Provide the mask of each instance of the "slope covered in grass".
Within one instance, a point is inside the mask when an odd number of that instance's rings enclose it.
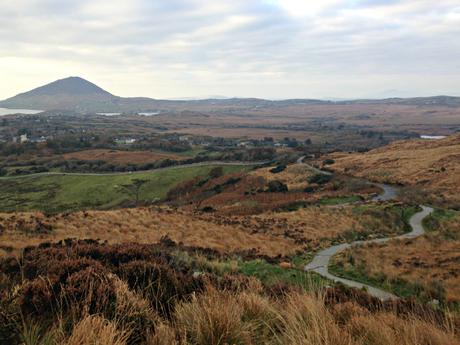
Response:
[[[335,170],[353,175],[365,177],[378,182],[395,183],[418,187],[430,193],[432,197],[440,201],[446,201],[460,207],[460,133],[441,140],[420,140],[422,139],[395,142],[381,148],[375,149],[365,153],[347,154],[342,153],[332,155],[335,162],[331,167]]]
[[[17,211],[40,210],[48,212],[54,212],[93,208],[106,209],[118,206],[124,203],[133,203],[136,199],[136,190],[132,186],[136,179],[145,181],[139,189],[139,201],[150,202],[163,199],[171,188],[181,182],[201,176],[206,177],[215,166],[193,166],[195,167],[175,168],[142,173],[111,175],[67,175],[33,176],[14,179],[0,179],[0,211]],[[248,166],[223,166],[224,173],[230,173],[248,169]]]

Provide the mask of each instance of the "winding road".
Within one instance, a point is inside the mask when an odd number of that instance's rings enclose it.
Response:
[[[350,243],[345,243],[332,246],[321,251],[316,254],[311,262],[304,267],[304,271],[312,271],[332,281],[341,283],[350,287],[361,289],[365,288],[369,294],[382,300],[397,299],[396,295],[375,287],[355,281],[336,276],[329,272],[329,266],[331,258],[335,255],[351,247],[374,243],[383,243],[395,239],[406,239],[418,237],[424,234],[424,230],[422,222],[424,218],[428,216],[434,210],[430,207],[424,206],[420,206],[423,210],[418,212],[411,217],[409,221],[412,231],[408,233],[399,236],[376,239],[365,241],[357,241]],[[396,199],[398,191],[396,187],[384,184],[368,182],[383,189],[383,193],[373,198],[372,201],[384,201]],[[331,172],[323,171],[308,164],[303,162],[304,157],[300,157],[297,161],[298,164],[303,164],[316,173],[331,174]]]
[[[370,294],[383,300],[399,298],[397,296],[386,291],[355,281],[339,277],[330,273],[328,269],[331,258],[346,249],[356,246],[372,243],[383,243],[392,239],[405,239],[418,237],[424,233],[424,229],[422,223],[423,219],[431,213],[433,209],[425,206],[421,206],[422,210],[412,216],[410,220],[411,232],[398,236],[394,237],[375,239],[367,241],[358,241],[332,246],[317,253],[311,262],[303,268],[306,271],[313,271],[330,280],[342,283],[348,286],[358,288],[365,288]],[[147,173],[165,170],[180,169],[199,166],[226,165],[254,166],[266,164],[268,162],[236,162],[208,161],[206,162],[201,162],[167,167],[141,171],[113,173],[71,173],[49,172],[15,176],[4,177],[0,177],[0,181],[8,179],[16,179],[47,176],[62,176],[66,175],[75,176],[108,176]],[[384,192],[372,199],[374,201],[385,201],[397,198],[398,189],[393,186],[367,181],[371,184],[380,187]],[[329,175],[333,174],[328,171],[324,171],[304,162],[305,156],[301,156],[297,161],[297,164],[302,164],[315,173],[319,173]]]

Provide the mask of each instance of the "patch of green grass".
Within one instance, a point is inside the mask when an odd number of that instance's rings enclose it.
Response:
[[[441,221],[449,220],[454,218],[459,215],[460,215],[460,212],[452,210],[440,209],[435,209],[431,214],[423,219],[423,226],[425,227],[426,231],[433,232],[431,231],[436,231],[439,229]]]
[[[291,261],[294,266],[295,267],[299,269],[303,269],[303,267],[311,261],[314,255],[312,251],[307,248],[305,250],[300,253],[298,253],[291,257]]]
[[[206,150],[201,147],[196,147],[189,150],[181,152],[175,153],[176,155],[187,158],[192,158],[196,156],[201,153],[206,152]]]
[[[296,211],[302,208],[304,208],[312,204],[308,201],[299,200],[301,201],[295,201],[288,204],[282,206],[277,209],[278,212],[291,212]]]
[[[299,268],[282,268],[277,264],[271,264],[261,259],[245,261],[237,258],[225,260],[212,259],[199,255],[191,255],[185,252],[177,251],[172,253],[175,263],[180,267],[193,267],[193,269],[203,272],[208,272],[222,276],[229,273],[237,273],[256,278],[265,284],[272,285],[279,283],[298,286],[308,291],[315,291],[326,285],[330,285],[330,282],[313,272],[306,272],[301,269],[308,260],[300,255],[297,258],[299,266],[295,262],[294,265]]]
[[[200,176],[206,176],[214,166],[196,166],[184,168],[174,168],[142,173],[113,175],[68,175],[34,176],[17,179],[0,179],[0,212],[40,210],[51,213],[84,209],[109,209],[126,203],[135,201],[135,195],[122,186],[131,185],[137,178],[146,181],[139,189],[139,201],[148,202],[164,199],[168,191],[179,183]],[[245,170],[251,167],[234,165],[236,166],[223,166],[224,173],[231,173]]]
[[[305,272],[305,271],[293,268],[281,268],[279,265],[267,263],[266,261],[259,259],[248,261],[239,261],[238,266],[239,272],[245,275],[255,277],[257,278],[267,285],[273,285],[279,283],[285,283],[285,284],[298,286],[308,291],[315,290],[325,285],[326,285],[326,280],[321,277],[317,274],[313,272]]]
[[[353,196],[334,197],[330,198],[324,198],[319,201],[319,204],[324,205],[336,205],[350,203],[352,203],[363,200],[360,196],[355,195]]]
[[[358,216],[362,214],[366,214],[370,215],[374,218],[379,219],[384,219],[393,224],[395,229],[401,229],[397,232],[403,234],[401,233],[409,232],[412,230],[409,223],[410,218],[417,212],[421,211],[421,208],[418,206],[395,204],[391,205],[385,204],[368,204],[364,205],[358,205],[353,207],[353,211],[354,215]]]

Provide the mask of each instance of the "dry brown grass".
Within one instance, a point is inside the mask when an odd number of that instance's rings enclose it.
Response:
[[[390,304],[379,303],[362,291],[350,291],[343,288],[327,288],[313,292],[304,292],[293,287],[283,286],[281,290],[269,289],[254,278],[249,280],[236,275],[195,281],[190,274],[181,273],[186,267],[172,268],[175,262],[167,263],[159,252],[150,252],[151,246],[116,246],[112,248],[103,245],[75,243],[70,246],[63,245],[32,249],[23,256],[28,260],[19,265],[12,260],[3,260],[1,264],[10,280],[5,283],[7,293],[1,295],[1,318],[11,325],[20,321],[19,313],[26,305],[30,307],[43,306],[42,313],[28,312],[24,330],[12,328],[0,322],[1,337],[6,332],[18,332],[21,339],[7,344],[110,345],[237,345],[410,345],[459,345],[458,315],[405,301],[396,301]],[[142,271],[128,269],[134,275],[128,277],[121,273],[114,273],[129,262],[137,266],[144,254],[146,260],[157,260],[174,280],[174,287],[187,286],[179,296],[163,300],[171,312],[164,314],[155,308],[156,294],[144,293],[153,285],[166,283],[157,274],[151,275],[138,286],[132,284],[142,280]],[[38,285],[31,282],[43,281],[43,274],[63,274],[61,288],[69,298],[77,299],[102,274],[111,284],[99,286],[97,300],[82,298],[68,309],[61,304],[54,304],[56,296],[49,295]],[[93,260],[92,267],[99,266],[99,274],[82,267],[79,272],[75,259],[80,256],[92,256],[101,260]],[[68,285],[72,282],[87,282],[88,286]],[[32,290],[22,290],[18,284],[33,286]],[[90,307],[94,302],[101,303],[100,308]],[[72,265],[56,266],[66,261]],[[10,293],[19,298],[10,300]],[[4,311],[18,310],[18,314]],[[112,296],[102,302],[107,294]],[[18,301],[27,302],[15,306]],[[59,290],[56,284],[52,290]],[[110,266],[114,272],[107,271]]]
[[[308,186],[308,179],[312,174],[311,170],[304,165],[296,164],[288,165],[284,171],[274,174],[269,171],[275,167],[270,167],[258,169],[250,173],[250,175],[263,177],[266,181],[270,181],[277,180],[287,184],[289,190],[302,190]]]
[[[459,343],[452,329],[445,325],[435,325],[412,316],[399,317],[389,312],[381,312],[371,313],[353,303],[335,306],[332,310],[325,306],[322,297],[304,293],[292,293],[275,301],[263,296],[248,292],[238,293],[220,292],[212,290],[188,302],[182,303],[176,308],[175,317],[171,329],[175,329],[179,338],[187,344],[205,345],[212,344],[237,344],[308,345],[394,345],[398,344],[411,345],[454,345]],[[248,298],[252,302],[247,304]]]
[[[217,113],[209,112],[209,107],[203,106],[187,106],[187,110],[196,110],[192,113],[188,112],[183,114],[166,114],[147,118],[146,122],[168,127],[171,132],[177,132],[216,136],[233,137],[247,136],[253,138],[262,138],[270,135],[275,138],[294,137],[300,139],[311,138],[318,141],[323,141],[337,135],[337,131],[325,132],[318,132],[322,129],[313,127],[309,130],[302,131],[289,129],[289,124],[311,123],[319,118],[325,121],[332,120],[342,123],[376,129],[391,130],[411,130],[423,133],[433,133],[443,134],[451,132],[445,125],[455,126],[460,124],[458,109],[454,107],[383,104],[332,104],[330,105],[292,105],[281,107],[273,107],[250,109],[242,108],[237,112],[219,112],[216,106]]]
[[[435,194],[436,197],[460,204],[460,133],[441,140],[412,140],[395,142],[384,147],[373,150],[363,154],[333,154],[332,158],[337,162],[330,167],[338,171],[367,178],[376,181],[409,185],[415,185]]]
[[[332,240],[341,236],[348,232],[369,232],[393,234],[399,231],[392,223],[388,223],[371,214],[354,214],[352,206],[339,207],[314,206],[290,212],[268,212],[260,215],[244,216],[230,216],[215,214],[198,214],[185,210],[162,207],[123,209],[107,211],[84,211],[46,216],[39,212],[30,213],[0,214],[0,224],[4,229],[0,236],[1,247],[5,253],[15,251],[28,245],[35,245],[47,241],[57,241],[67,238],[106,240],[110,243],[136,242],[141,243],[156,243],[164,236],[168,236],[176,242],[189,246],[210,248],[227,253],[254,250],[256,254],[272,256],[284,255],[289,256],[300,250],[304,250],[306,244],[313,250],[329,245]]]
[[[80,160],[100,160],[114,164],[139,164],[152,162],[167,159],[178,160],[182,158],[176,154],[169,153],[150,151],[126,151],[102,149],[92,149],[90,150],[86,150],[64,154],[62,157],[67,160],[73,159]]]
[[[68,238],[88,238],[105,240],[111,243],[135,242],[142,243],[156,243],[164,236],[168,236],[173,240],[188,246],[206,247],[225,252],[231,252],[249,250],[254,248],[258,253],[272,256],[290,254],[300,247],[292,240],[268,234],[253,234],[230,225],[221,225],[199,218],[188,212],[166,208],[138,208],[134,209],[124,209],[109,211],[92,211],[63,214],[47,217],[40,213],[2,214],[0,222],[6,229],[0,236],[2,248],[18,249],[28,245],[35,245],[45,241],[56,241]],[[37,221],[49,224],[53,230],[46,233],[39,233],[35,232]],[[21,223],[21,230],[16,226]]]
[[[353,206],[332,207],[324,206],[312,206],[289,212],[268,212],[258,215],[240,216],[203,215],[199,217],[218,224],[230,224],[249,233],[269,234],[278,238],[289,238],[300,244],[304,243],[314,250],[330,245],[331,241],[349,232],[360,233],[369,232],[375,236],[380,233],[385,233],[392,236],[400,230],[394,224],[369,213],[364,213],[357,214],[353,212]]]
[[[75,325],[69,338],[64,341],[61,345],[125,345],[128,334],[117,329],[117,325],[111,321],[107,320],[102,317],[95,315],[89,315]]]

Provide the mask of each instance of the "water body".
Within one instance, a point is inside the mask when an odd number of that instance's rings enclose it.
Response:
[[[100,112],[95,114],[98,114],[96,115],[109,116],[118,116],[122,114],[118,112],[108,113],[110,112],[108,112]],[[147,116],[151,116],[158,115],[161,113],[159,112],[139,112],[141,113],[137,113],[137,115]]]
[[[138,115],[147,116],[151,116],[158,115],[161,113],[159,112],[142,112],[138,113]]]
[[[18,114],[35,114],[43,112],[42,110],[21,109],[16,109],[0,108],[0,116]]]
[[[110,116],[117,116],[122,114],[120,113],[105,113],[101,112],[103,113],[96,113],[97,115]]]
[[[421,135],[420,138],[423,139],[434,140],[438,140],[446,138],[446,136],[442,136],[441,134],[441,136],[425,135]]]

